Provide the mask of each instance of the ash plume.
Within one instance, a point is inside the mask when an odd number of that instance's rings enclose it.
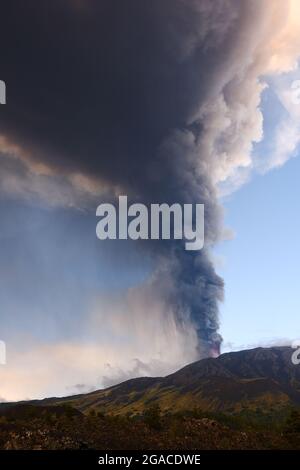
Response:
[[[252,163],[251,154],[253,143],[262,139],[262,116],[259,106],[264,85],[260,78],[264,74],[288,70],[295,59],[296,49],[282,50],[281,35],[288,35],[289,2],[279,1],[272,5],[256,0],[237,2],[233,0],[153,0],[149,1],[131,0],[88,0],[84,1],[58,0],[41,2],[5,1],[5,20],[0,32],[1,43],[9,44],[9,49],[1,55],[1,70],[9,88],[8,103],[0,127],[3,162],[7,176],[1,187],[11,190],[22,180],[20,192],[39,193],[51,203],[51,190],[45,194],[41,181],[55,181],[55,188],[68,185],[67,204],[94,210],[96,201],[121,194],[144,203],[201,203],[205,205],[205,249],[198,253],[186,252],[181,243],[144,243],[141,247],[155,258],[155,268],[146,288],[172,311],[178,329],[184,331],[188,324],[197,334],[197,353],[199,357],[218,354],[221,339],[219,335],[218,306],[223,297],[223,281],[217,274],[210,256],[210,249],[223,235],[222,210],[219,204],[220,185],[237,186],[242,184]],[[17,36],[14,29],[16,5],[18,9]],[[18,168],[10,186],[12,167]]]

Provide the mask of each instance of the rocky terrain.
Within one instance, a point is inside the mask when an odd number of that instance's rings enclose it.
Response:
[[[20,405],[0,419],[0,449],[9,450],[66,450],[71,449],[86,450],[90,449],[105,450],[124,450],[171,449],[190,450],[213,449],[300,449],[300,428],[296,429],[286,420],[279,426],[264,426],[256,422],[249,423],[244,419],[237,418],[226,421],[226,416],[204,417],[197,413],[163,416],[154,408],[149,408],[142,417],[138,418],[105,416],[92,413],[87,416],[69,407],[41,407]],[[295,421],[300,425],[300,413]]]

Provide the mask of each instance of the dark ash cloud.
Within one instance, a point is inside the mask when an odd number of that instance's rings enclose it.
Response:
[[[222,217],[217,198],[217,183],[231,175],[232,168],[247,164],[243,154],[248,155],[253,140],[259,139],[260,129],[252,125],[251,115],[257,113],[258,100],[250,100],[262,90],[257,85],[257,71],[253,55],[258,49],[266,19],[266,9],[259,0],[240,2],[229,0],[147,0],[88,0],[84,2],[68,0],[41,1],[2,1],[3,21],[0,32],[0,43],[6,45],[1,52],[1,73],[8,86],[7,106],[1,112],[0,132],[8,146],[15,146],[17,155],[34,172],[40,164],[56,175],[82,175],[106,185],[114,193],[122,192],[145,203],[156,202],[205,203],[206,231],[206,248],[201,253],[193,254],[186,252],[181,244],[145,244],[144,249],[154,253],[157,265],[150,284],[154,296],[159,295],[163,303],[171,307],[179,329],[187,323],[193,324],[198,336],[198,355],[216,354],[220,341],[218,334],[218,305],[223,296],[223,282],[216,273],[209,255],[209,248],[220,237],[222,230]],[[253,35],[254,24],[258,34]]]

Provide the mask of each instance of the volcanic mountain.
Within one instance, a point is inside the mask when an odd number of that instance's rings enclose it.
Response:
[[[222,354],[217,358],[209,358],[197,361],[166,377],[144,377],[131,379],[117,385],[90,393],[62,398],[52,398],[29,402],[36,405],[54,405],[67,404],[84,413],[88,413],[92,410],[103,413],[123,415],[134,415],[142,413],[144,409],[152,404],[158,404],[163,412],[173,413],[179,411],[199,409],[203,411],[238,413],[244,410],[278,411],[290,405],[300,405],[300,366],[294,365],[292,361],[292,355],[294,350],[288,347],[274,347],[272,348],[259,348]],[[2,410],[13,404],[1,404]]]

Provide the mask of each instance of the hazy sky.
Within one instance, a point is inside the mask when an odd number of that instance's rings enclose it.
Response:
[[[211,0],[154,0],[145,3],[138,0],[52,0],[41,2],[12,0],[2,2],[4,23],[0,31],[0,79],[7,83],[7,104],[0,106],[0,337],[7,345],[7,365],[0,365],[0,398],[9,400],[76,393],[102,387],[133,376],[166,374],[193,360],[215,354],[223,337],[222,351],[291,340],[300,336],[298,287],[300,264],[298,242],[300,107],[299,101],[300,9],[298,0],[280,0],[268,4],[259,0]],[[181,243],[100,242],[96,237],[96,206],[101,202],[115,201],[119,194],[127,194],[133,202],[205,203],[205,249],[198,253],[185,252]]]

